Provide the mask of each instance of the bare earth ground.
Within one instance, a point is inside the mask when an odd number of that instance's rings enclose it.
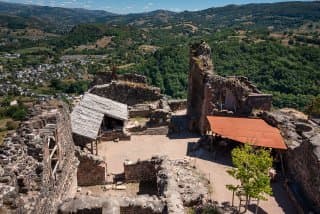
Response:
[[[147,159],[154,155],[168,155],[171,159],[192,158],[192,163],[209,178],[213,191],[211,198],[220,203],[231,202],[232,197],[232,193],[226,189],[225,185],[228,184],[237,183],[231,176],[226,173],[226,169],[230,166],[230,159],[225,157],[228,156],[228,152],[217,154],[215,160],[213,160],[212,155],[205,151],[200,150],[194,157],[187,157],[188,144],[190,146],[198,141],[199,137],[195,136],[185,136],[190,134],[186,134],[175,138],[169,138],[166,136],[161,135],[157,136],[132,136],[131,141],[121,141],[117,143],[111,142],[102,142],[99,146],[99,156],[103,156],[107,162],[108,166],[108,173],[119,173],[123,172],[123,162],[126,160],[131,160],[133,161]],[[268,197],[268,201],[260,202],[260,208],[259,213],[296,213],[288,198],[283,188],[280,183],[273,184],[273,189],[275,197]],[[253,205],[250,210],[254,211],[255,207]],[[239,204],[235,201],[235,205]]]

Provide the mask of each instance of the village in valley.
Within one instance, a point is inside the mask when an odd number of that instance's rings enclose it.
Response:
[[[272,109],[272,95],[262,92],[244,76],[221,76],[216,73],[211,48],[204,40],[190,44],[187,99],[171,99],[164,95],[159,88],[149,85],[146,77],[135,73],[118,74],[116,68],[109,72],[97,73],[88,90],[81,96],[72,98],[70,106],[60,100],[54,99],[40,102],[30,108],[27,119],[21,123],[15,132],[10,132],[5,138],[0,151],[0,213],[58,213],[62,214],[77,213],[139,214],[186,213],[304,213],[312,209],[316,213],[320,212],[319,144],[320,140],[319,121],[293,109]]]

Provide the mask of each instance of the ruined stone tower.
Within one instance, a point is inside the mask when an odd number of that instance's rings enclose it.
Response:
[[[207,127],[206,115],[239,116],[251,116],[253,109],[267,110],[271,109],[272,95],[268,94],[263,94],[245,77],[237,77],[233,76],[229,77],[223,77],[215,74],[211,58],[211,50],[208,44],[202,41],[203,42],[193,44],[190,49],[190,65],[188,89],[188,100],[187,113],[189,121],[189,129],[200,133],[201,134],[205,134]]]
[[[202,41],[199,43],[193,44],[190,48],[190,56],[188,88],[188,97],[187,110],[187,114],[189,118],[189,129],[196,131],[200,131],[199,126],[200,128],[202,121],[200,120],[203,110],[204,112],[203,105],[203,101],[206,95],[205,94],[204,87],[206,76],[209,74],[214,74],[213,70],[213,66],[211,58],[211,49],[207,43]]]

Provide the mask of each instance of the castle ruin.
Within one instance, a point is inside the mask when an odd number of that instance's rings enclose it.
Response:
[[[247,116],[251,115],[253,110],[255,109],[267,111],[271,109],[272,95],[262,93],[251,83],[244,77],[224,77],[217,75],[214,71],[214,67],[212,63],[211,50],[207,43],[203,42],[191,45],[190,52],[190,67],[189,76],[188,95],[187,114],[189,118],[189,129],[200,133],[205,134],[207,127],[206,116],[211,115]]]

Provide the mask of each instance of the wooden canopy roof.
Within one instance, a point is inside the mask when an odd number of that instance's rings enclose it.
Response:
[[[232,117],[212,116],[207,116],[207,119],[210,125],[211,131],[226,138],[240,142],[256,146],[271,148],[280,149],[288,149],[278,129],[269,125],[265,121],[261,119],[241,118]]]

